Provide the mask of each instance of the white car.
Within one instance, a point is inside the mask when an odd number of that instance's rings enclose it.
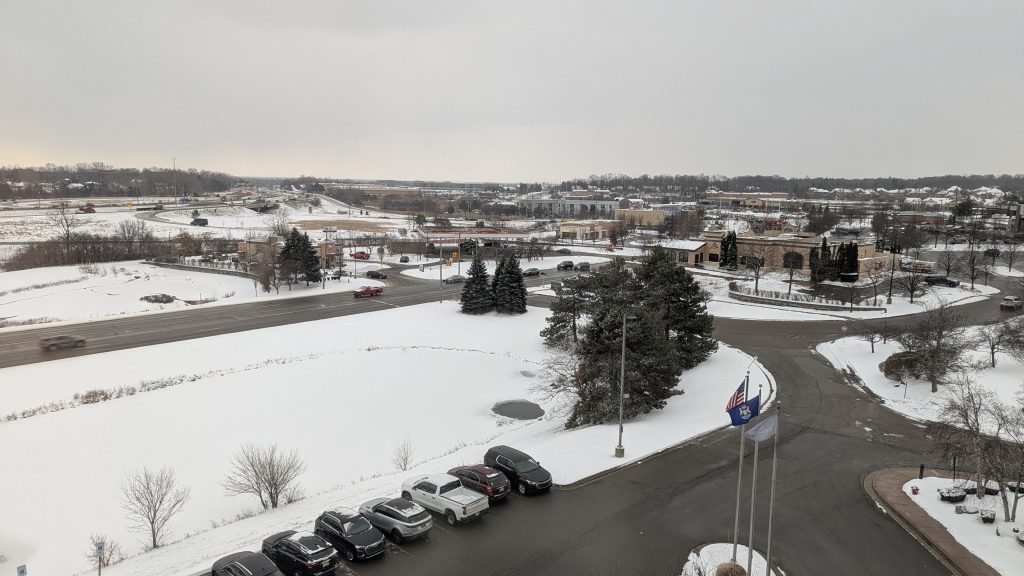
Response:
[[[402,497],[430,510],[443,515],[451,526],[473,520],[486,514],[489,508],[488,499],[486,495],[464,488],[457,477],[447,474],[438,474],[427,476],[419,476],[407,479],[402,486]]]
[[[1001,300],[1000,305],[1000,309],[1005,310],[1020,310],[1024,306],[1024,302],[1020,297],[1014,296],[1004,296]]]

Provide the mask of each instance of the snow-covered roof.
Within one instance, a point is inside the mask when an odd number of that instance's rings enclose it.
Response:
[[[705,241],[693,240],[667,240],[660,243],[663,248],[676,250],[693,251],[703,248],[706,243]]]

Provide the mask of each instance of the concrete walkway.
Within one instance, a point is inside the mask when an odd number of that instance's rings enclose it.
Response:
[[[869,495],[880,505],[900,524],[918,540],[948,568],[957,576],[1000,576],[998,572],[974,555],[958,542],[953,537],[940,522],[933,518],[902,490],[907,481],[918,478],[919,468],[892,468],[876,471],[865,477],[864,486]],[[925,476],[952,478],[950,471],[925,468]],[[923,494],[919,497],[936,497]]]

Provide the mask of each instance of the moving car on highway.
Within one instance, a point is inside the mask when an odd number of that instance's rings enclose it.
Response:
[[[289,530],[271,536],[265,539],[262,544],[262,552],[283,572],[289,575],[318,576],[325,576],[334,573],[340,562],[337,551],[325,540],[308,532]]]
[[[85,346],[86,342],[84,338],[68,335],[61,335],[57,336],[40,339],[40,347],[45,350],[52,351],[68,348],[79,348]]]
[[[259,552],[242,551],[217,560],[212,567],[212,576],[285,576],[267,556]]]
[[[450,526],[471,521],[487,513],[488,509],[488,497],[463,487],[459,479],[449,474],[438,474],[430,476],[421,476],[410,478],[402,484],[402,497],[416,503],[425,508],[443,515]]]
[[[389,499],[385,498],[377,498],[364,503],[359,508],[359,512],[376,528],[390,537],[393,542],[397,543],[422,537],[428,535],[433,525],[433,520],[429,512],[418,504],[402,498]]]
[[[362,286],[353,291],[354,298],[368,297],[377,296],[383,294],[384,289],[381,287]]]
[[[347,509],[339,509],[322,513],[316,520],[314,524],[314,534],[330,543],[334,548],[342,553],[349,562],[371,558],[385,552],[386,544],[383,533],[372,525],[367,519],[357,512]]]
[[[551,474],[530,456],[518,450],[502,445],[489,448],[484,457],[484,464],[500,471],[505,474],[520,494],[524,495],[550,489],[552,482]]]
[[[453,467],[448,473],[458,478],[464,487],[488,496],[490,503],[506,498],[511,491],[509,479],[498,470],[482,465]]]

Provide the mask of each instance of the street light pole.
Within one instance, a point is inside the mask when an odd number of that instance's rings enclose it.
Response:
[[[626,313],[623,311],[622,340],[620,378],[619,416],[618,443],[615,449],[615,457],[620,458],[624,457],[624,448],[622,443],[623,431],[623,413],[624,391],[625,355],[626,349]]]
[[[892,303],[892,295],[894,275],[895,265],[896,245],[898,241],[898,234],[899,228],[894,225],[894,238],[893,245],[890,247],[892,255],[890,270],[890,278],[888,294],[886,304],[891,305]]]

